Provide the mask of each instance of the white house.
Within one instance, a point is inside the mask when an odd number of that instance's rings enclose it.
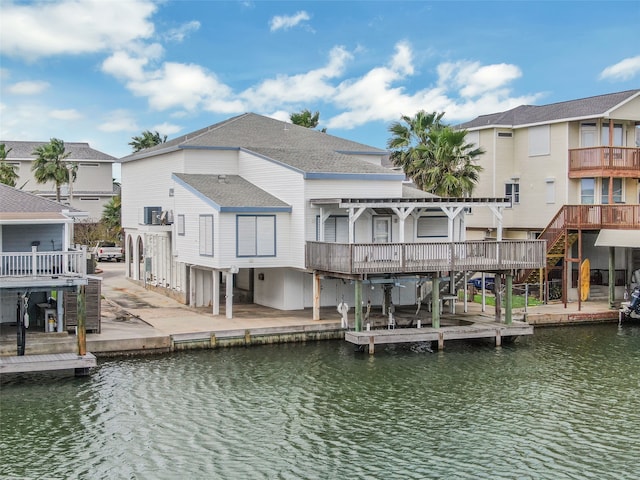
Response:
[[[219,314],[221,301],[226,303],[226,315],[230,318],[234,301],[247,301],[283,310],[335,305],[345,301],[352,305],[357,295],[352,283],[368,284],[367,299],[374,303],[413,304],[417,299],[420,275],[452,270],[451,262],[471,258],[470,251],[454,251],[449,243],[465,239],[464,216],[465,208],[486,206],[497,215],[509,204],[508,199],[441,199],[404,185],[404,175],[382,166],[388,155],[386,151],[249,112],[120,159],[122,166],[122,215],[128,276],[195,306],[211,306],[213,314]],[[443,246],[437,255],[416,248],[428,243]],[[421,263],[426,257],[437,258],[438,266]],[[504,265],[490,264],[487,268],[503,269]],[[405,286],[391,290],[384,285]]]
[[[104,207],[114,196],[112,165],[117,159],[90,147],[88,143],[76,142],[65,142],[65,152],[70,154],[64,161],[77,164],[76,179],[71,184],[63,186],[61,193],[61,202],[74,208],[88,213],[85,220],[97,222],[102,216]],[[36,182],[31,167],[36,156],[32,152],[38,147],[44,145],[49,142],[0,140],[0,144],[4,143],[7,154],[6,162],[17,167],[18,180],[16,186],[21,189],[49,199],[56,200],[55,184],[51,182],[40,184]]]

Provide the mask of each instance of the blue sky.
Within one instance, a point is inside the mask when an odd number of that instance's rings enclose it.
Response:
[[[410,1],[305,2],[243,1],[66,0],[41,2],[0,0],[0,138],[7,140],[47,140],[52,137],[90,143],[92,147],[119,158],[130,153],[130,138],[147,129],[174,137],[248,111],[287,120],[291,113],[307,109],[320,112],[320,124],[328,133],[385,149],[389,123],[419,110],[444,111],[447,122],[454,123],[524,104],[544,104],[631,89],[640,88],[640,1],[497,1]]]

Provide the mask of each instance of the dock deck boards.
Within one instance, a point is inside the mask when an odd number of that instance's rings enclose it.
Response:
[[[444,340],[451,340],[489,338],[496,338],[496,345],[500,345],[501,337],[532,335],[534,330],[532,326],[524,322],[514,322],[509,325],[498,323],[479,322],[466,325],[445,326],[438,328],[429,327],[415,328],[383,329],[355,332],[348,330],[345,334],[345,340],[356,345],[368,345],[370,353],[373,353],[374,345],[438,341],[439,348],[443,348]]]
[[[30,355],[18,356],[6,356],[0,357],[0,374],[12,373],[38,372],[55,370],[76,369],[84,369],[94,367],[97,365],[96,357],[91,353],[81,356],[75,353],[58,353],[56,354]]]

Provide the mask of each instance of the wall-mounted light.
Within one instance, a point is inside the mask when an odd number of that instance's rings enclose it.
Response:
[[[262,281],[264,280],[264,273],[259,273],[258,275],[258,279]]]

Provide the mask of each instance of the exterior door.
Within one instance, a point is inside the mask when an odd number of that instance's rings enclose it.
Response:
[[[373,239],[374,243],[391,243],[391,217],[383,216],[373,216]]]

